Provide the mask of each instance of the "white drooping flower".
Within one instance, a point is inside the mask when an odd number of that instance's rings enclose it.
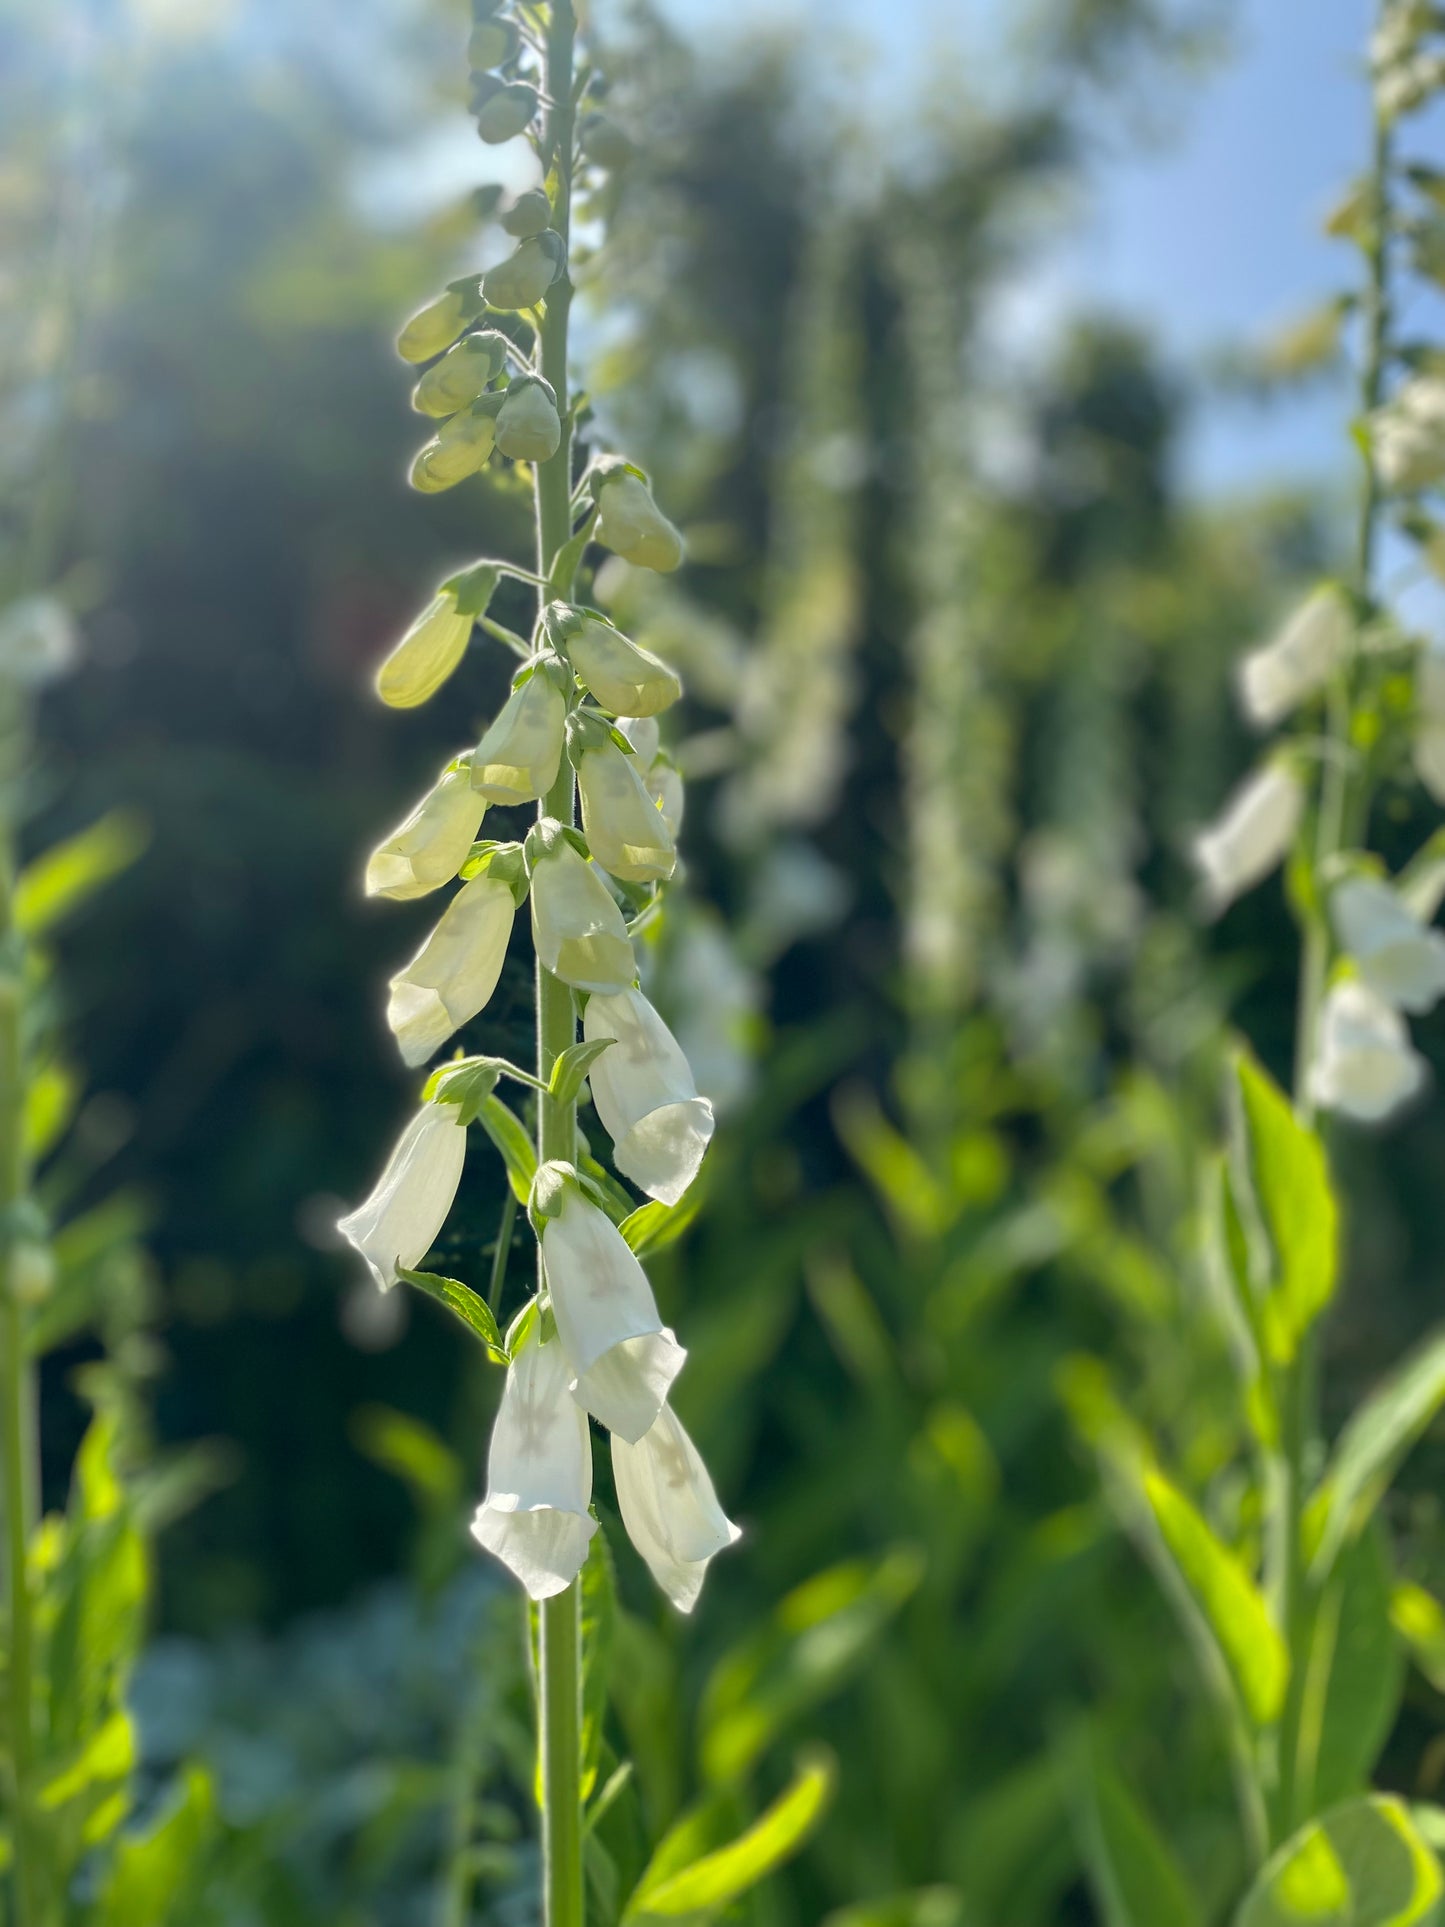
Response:
[[[617,1040],[589,1066],[588,1077],[595,1109],[613,1142],[615,1167],[650,1196],[669,1205],[677,1203],[696,1176],[715,1126],[711,1104],[699,1096],[687,1059],[663,1020],[640,990],[630,989],[617,994],[591,996],[584,1017],[584,1038],[591,1043],[609,1037]]]
[[[482,295],[489,306],[502,310],[520,310],[530,308],[540,302],[564,268],[565,246],[560,235],[550,228],[522,240],[512,254],[486,271],[482,279]]]
[[[1382,486],[1392,492],[1409,492],[1432,487],[1445,479],[1445,378],[1423,375],[1409,379],[1396,395],[1370,418],[1372,458]]]
[[[434,493],[449,489],[485,467],[495,442],[495,412],[489,405],[493,398],[485,397],[449,417],[414,459],[410,475],[412,486],[421,492]]]
[[[667,879],[676,867],[676,849],[659,806],[647,790],[634,758],[609,739],[583,750],[577,761],[577,779],[584,830],[593,859],[614,876],[625,881],[646,882]]]
[[[420,801],[401,825],[371,853],[365,876],[365,893],[406,901],[427,894],[456,877],[477,835],[487,805],[473,789],[469,763],[459,760],[449,764],[432,790]]]
[[[660,725],[653,716],[617,715],[614,725],[631,745],[641,768],[649,770],[661,751]]]
[[[482,311],[483,303],[474,280],[450,285],[438,298],[408,320],[398,340],[398,352],[410,363],[425,363],[446,350]]]
[[[1239,689],[1248,720],[1261,728],[1271,727],[1326,684],[1350,652],[1354,631],[1347,604],[1338,589],[1328,585],[1317,589],[1299,606],[1270,641],[1244,658],[1239,668]]]
[[[737,1541],[741,1532],[722,1511],[710,1478],[694,1444],[669,1406],[664,1405],[651,1429],[634,1445],[614,1434],[612,1456],[619,1508],[631,1541],[648,1566],[657,1584],[677,1609],[688,1614],[697,1602],[711,1557]]]
[[[1445,651],[1428,647],[1420,656],[1416,672],[1416,701],[1417,715],[1413,749],[1413,761],[1421,781],[1435,802],[1445,806]]]
[[[604,1425],[627,1440],[639,1440],[654,1422],[687,1354],[662,1322],[646,1273],[616,1227],[572,1182],[564,1184],[556,1215],[542,1219],[541,1244],[553,1315],[573,1378],[573,1397]]]
[[[561,424],[551,386],[540,378],[524,378],[513,381],[507,390],[496,420],[496,447],[501,454],[512,459],[537,463],[546,461],[555,453],[561,439]]]
[[[1355,961],[1362,982],[1393,1007],[1418,1015],[1430,1010],[1445,992],[1445,934],[1426,928],[1388,884],[1373,877],[1355,876],[1342,881],[1330,894],[1330,915],[1341,948]]]
[[[39,688],[65,675],[79,659],[80,649],[79,633],[69,609],[50,595],[32,595],[15,600],[0,610],[0,678],[24,688]]]
[[[489,802],[506,805],[538,800],[556,784],[565,735],[566,703],[561,691],[545,671],[537,668],[511,695],[483,737],[472,758],[471,779],[474,789]]]
[[[339,1221],[337,1228],[363,1258],[378,1286],[385,1292],[395,1281],[395,1266],[414,1269],[434,1243],[452,1207],[463,1169],[467,1138],[456,1105],[423,1103],[398,1141],[373,1192],[364,1203]]]
[[[680,567],[684,551],[681,534],[656,505],[647,484],[638,476],[621,469],[607,475],[594,489],[599,518],[595,528],[596,540],[630,563],[666,574]]]
[[[632,641],[613,626],[597,617],[582,616],[563,631],[563,645],[579,678],[602,708],[619,715],[641,718],[654,716],[674,704],[681,696],[681,683],[675,672],[657,656]]]
[[[1400,1014],[1364,982],[1352,978],[1334,985],[1325,999],[1308,1079],[1309,1094],[1318,1105],[1365,1122],[1380,1122],[1415,1095],[1424,1081],[1425,1062],[1411,1045],[1406,1024]]]
[[[487,1493],[472,1522],[473,1537],[508,1567],[535,1601],[558,1594],[576,1578],[598,1525],[589,1512],[592,1484],[592,1457],[587,1415],[569,1392],[570,1370],[559,1341],[543,1344],[535,1335],[510,1364],[490,1443]]]
[[[474,625],[472,614],[459,613],[455,593],[442,589],[402,637],[376,672],[375,687],[383,703],[405,709],[427,701],[455,670],[467,649]]]
[[[462,1025],[476,1015],[488,1003],[502,970],[516,906],[511,885],[486,873],[463,885],[413,960],[391,980],[387,1019],[407,1065],[419,1066]]]
[[[1272,761],[1246,779],[1234,792],[1217,821],[1194,838],[1193,857],[1201,876],[1207,905],[1216,914],[1257,883],[1282,861],[1297,833],[1304,806],[1304,787],[1289,762]]]
[[[537,857],[532,875],[531,910],[535,949],[546,970],[576,988],[603,994],[627,989],[637,978],[636,962],[620,909],[599,874],[560,833],[550,847]]]

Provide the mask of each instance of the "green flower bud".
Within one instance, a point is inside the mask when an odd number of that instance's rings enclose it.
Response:
[[[480,75],[473,82],[471,104],[476,117],[479,136],[486,144],[502,144],[524,133],[537,112],[538,96],[536,88],[522,82],[505,83],[493,75]]]
[[[506,365],[506,338],[494,330],[466,336],[421,376],[413,394],[413,405],[418,411],[434,417],[444,417],[455,413],[480,396]]]
[[[622,716],[645,717],[654,715],[674,704],[683,692],[676,674],[656,656],[636,644],[601,617],[576,613],[559,627],[556,643],[567,654],[577,675],[602,708]]]
[[[516,55],[520,47],[520,34],[514,23],[493,18],[476,23],[471,30],[467,48],[469,67],[478,72],[503,66]]]
[[[676,850],[660,809],[645,788],[634,759],[609,740],[595,747],[586,747],[577,759],[577,775],[584,829],[593,859],[617,879],[635,882],[662,881],[672,874],[676,864]]]
[[[587,159],[604,168],[614,171],[624,167],[632,158],[634,146],[631,140],[611,118],[600,112],[592,112],[583,117],[580,129],[581,150]]]
[[[484,735],[472,758],[472,787],[489,802],[506,806],[539,799],[555,785],[562,755],[566,715],[566,699],[545,671],[535,670],[513,692]]]
[[[474,404],[470,408],[451,417],[443,426],[436,437],[419,451],[411,471],[411,484],[421,492],[440,492],[457,484],[485,466],[495,440],[495,422],[492,414]]]
[[[500,217],[500,224],[508,234],[518,238],[530,238],[539,234],[551,225],[552,209],[549,197],[542,188],[533,188],[521,194],[516,200]]]
[[[675,526],[658,510],[645,480],[623,467],[603,471],[593,488],[598,511],[595,539],[632,564],[666,574],[678,569],[684,554],[682,538]]]
[[[390,707],[412,708],[428,700],[456,669],[466,651],[473,628],[473,616],[458,612],[456,595],[446,589],[439,592],[389,654],[376,674],[375,686],[380,699]]]
[[[412,363],[428,361],[448,348],[482,312],[483,304],[474,279],[451,284],[443,294],[409,320],[398,338],[398,350],[402,358]]]
[[[561,437],[561,425],[551,385],[541,378],[522,377],[507,388],[496,422],[496,447],[500,453],[514,460],[541,462],[550,458],[557,450]]]
[[[488,305],[499,310],[519,310],[535,306],[545,295],[565,266],[565,245],[561,236],[550,228],[522,241],[513,254],[487,271],[482,280],[482,293]]]

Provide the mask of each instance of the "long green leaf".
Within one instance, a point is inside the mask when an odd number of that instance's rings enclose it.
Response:
[[[1337,1268],[1338,1220],[1325,1153],[1320,1138],[1297,1118],[1287,1098],[1254,1061],[1241,1053],[1233,1060],[1244,1127],[1244,1160],[1273,1258],[1273,1290],[1265,1306],[1264,1331],[1268,1352],[1275,1365],[1287,1364],[1297,1350],[1300,1340],[1333,1296]]]
[[[1324,1590],[1316,1612],[1306,1667],[1305,1711],[1301,1723],[1297,1784],[1310,1792],[1305,1811],[1331,1806],[1368,1790],[1372,1770],[1396,1719],[1404,1683],[1404,1655],[1390,1616],[1390,1570],[1382,1533],[1369,1531],[1345,1551]]]
[[[1433,1927],[1439,1922],[1445,1885],[1439,1864],[1402,1802],[1391,1797],[1376,1796],[1344,1803],[1312,1821],[1288,1841],[1264,1867],[1236,1916],[1236,1927]]]
[[[1390,1616],[1392,1625],[1408,1649],[1411,1657],[1424,1676],[1438,1692],[1445,1693],[1445,1608],[1432,1594],[1413,1582],[1401,1582],[1394,1587],[1390,1601]]]
[[[702,1191],[694,1186],[675,1206],[654,1200],[634,1211],[622,1221],[619,1228],[624,1239],[639,1258],[658,1252],[674,1242],[684,1233],[696,1216],[702,1200]]]
[[[101,1895],[98,1916],[99,1927],[180,1927],[179,1904],[199,1894],[202,1856],[216,1823],[214,1792],[210,1778],[202,1768],[188,1766],[173,1797],[147,1831],[121,1840]]]
[[[397,1276],[445,1306],[482,1344],[494,1362],[508,1363],[508,1354],[494,1316],[483,1298],[460,1281],[439,1275],[397,1266]]]
[[[1105,1927],[1203,1927],[1201,1910],[1168,1845],[1151,1818],[1103,1754],[1097,1737],[1082,1727],[1060,1749],[1060,1765],[1065,1777],[1082,1854]]]
[[[40,935],[58,924],[100,887],[134,863],[148,845],[149,833],[145,820],[130,812],[112,811],[76,835],[48,849],[31,862],[16,881],[13,916],[17,927],[26,937]]]
[[[522,1123],[511,1110],[493,1095],[486,1098],[478,1107],[477,1118],[504,1159],[511,1187],[519,1202],[526,1205],[537,1166],[535,1149]]]

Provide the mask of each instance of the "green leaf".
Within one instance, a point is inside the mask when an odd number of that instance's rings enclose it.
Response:
[[[1288,1673],[1288,1654],[1263,1598],[1239,1559],[1218,1540],[1207,1523],[1183,1493],[1157,1470],[1143,1472],[1143,1490],[1167,1554],[1210,1635],[1252,1720],[1261,1727],[1277,1717],[1282,1705]]]
[[[622,1236],[636,1256],[640,1258],[663,1250],[680,1238],[693,1222],[701,1206],[702,1192],[693,1186],[675,1206],[654,1200],[634,1211],[624,1219],[619,1227]]]
[[[1060,1747],[1059,1757],[1083,1858],[1104,1927],[1203,1927],[1201,1911],[1168,1845],[1149,1816],[1105,1756],[1098,1737],[1083,1722]]]
[[[837,1773],[829,1757],[818,1755],[802,1767],[789,1787],[752,1826],[727,1845],[674,1872],[665,1838],[630,1899],[623,1918],[628,1927],[645,1922],[688,1917],[704,1921],[713,1918],[797,1852],[815,1828],[832,1796]]]
[[[1445,1886],[1438,1861],[1421,1836],[1403,1802],[1391,1797],[1374,1796],[1344,1803],[1307,1824],[1273,1856],[1260,1873],[1236,1917],[1236,1927],[1431,1927],[1439,1921]]]
[[[591,1066],[617,1040],[609,1038],[574,1043],[562,1052],[554,1061],[549,1082],[549,1092],[559,1103],[568,1104],[576,1099]]]
[[[129,811],[112,811],[85,830],[42,853],[21,872],[14,890],[14,922],[23,935],[33,938],[57,925],[100,887],[134,863],[147,847],[150,833],[144,819]]]
[[[589,1798],[596,1783],[603,1742],[603,1732],[616,1623],[616,1601],[612,1562],[605,1532],[595,1532],[581,1573],[581,1597],[583,1672],[583,1757],[582,1798]]]
[[[1206,1167],[1204,1205],[1208,1260],[1207,1275],[1213,1285],[1230,1340],[1231,1349],[1245,1393],[1246,1414],[1258,1438],[1268,1450],[1278,1445],[1279,1420],[1272,1379],[1264,1364],[1263,1309],[1256,1294],[1248,1241],[1227,1156],[1220,1154]]]
[[[363,1406],[353,1415],[349,1429],[355,1445],[373,1462],[403,1481],[427,1510],[451,1510],[457,1505],[466,1486],[461,1462],[434,1430],[410,1415],[378,1404]]]
[[[1233,1059],[1244,1127],[1243,1158],[1273,1257],[1273,1291],[1264,1308],[1264,1329],[1267,1352],[1274,1365],[1286,1365],[1294,1356],[1302,1337],[1332,1298],[1336,1279],[1338,1235],[1337,1212],[1324,1150],[1319,1137],[1296,1117],[1286,1097],[1253,1060],[1241,1053]]]
[[[1408,909],[1425,924],[1432,923],[1445,897],[1445,829],[1436,829],[1396,877],[1394,885],[1397,894]]]
[[[26,1161],[31,1166],[41,1163],[60,1141],[71,1121],[81,1094],[80,1079],[72,1067],[59,1062],[50,1062],[37,1071],[25,1090],[22,1130]]]
[[[548,574],[548,583],[551,594],[565,601],[571,598],[578,568],[592,535],[596,515],[594,511],[589,513],[580,526],[558,550]]]
[[[100,1897],[97,1927],[168,1927],[181,1922],[180,1906],[198,1893],[203,1855],[216,1825],[214,1789],[208,1773],[193,1765],[184,1770],[178,1788],[148,1831],[121,1840]],[[187,1917],[195,1917],[188,1905]]]
[[[52,1811],[93,1789],[96,1784],[122,1781],[128,1777],[136,1762],[135,1730],[129,1716],[123,1709],[114,1712],[94,1731],[73,1760],[40,1788],[39,1799],[40,1807]]]
[[[506,1365],[508,1357],[496,1320],[484,1299],[462,1282],[435,1274],[407,1269],[397,1265],[397,1276],[444,1305],[481,1343],[494,1361]]]
[[[537,1166],[536,1153],[529,1135],[516,1115],[495,1096],[485,1098],[478,1107],[477,1118],[504,1160],[512,1189],[519,1202],[526,1205]]]
[[[966,1927],[963,1896],[954,1887],[936,1886],[865,1901],[836,1910],[825,1917],[821,1927]]]
[[[1317,1578],[1328,1572],[1343,1545],[1363,1530],[1390,1484],[1403,1458],[1421,1437],[1445,1401],[1445,1331],[1434,1332],[1351,1416],[1338,1438],[1324,1479],[1311,1501],[1306,1521],[1307,1543],[1314,1543],[1312,1569]]]
[[[1391,1593],[1389,1611],[1392,1626],[1403,1641],[1416,1665],[1436,1691],[1445,1693],[1445,1610],[1432,1594],[1413,1582],[1399,1582]]]
[[[1327,1807],[1368,1790],[1372,1770],[1394,1723],[1403,1689],[1404,1657],[1390,1617],[1390,1570],[1382,1534],[1370,1530],[1345,1551],[1323,1592],[1316,1611],[1305,1666],[1306,1692],[1296,1778],[1307,1811]],[[1321,1712],[1320,1684],[1326,1681]]]

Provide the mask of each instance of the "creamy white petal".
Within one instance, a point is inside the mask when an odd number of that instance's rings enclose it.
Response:
[[[671,705],[681,696],[681,681],[664,661],[626,637],[610,624],[591,617],[583,617],[579,625],[567,633],[564,646],[578,676],[603,708],[628,717],[650,718]]]
[[[1335,888],[1330,897],[1331,916],[1341,947],[1355,959],[1362,980],[1389,1004],[1417,1015],[1428,1011],[1445,993],[1445,936],[1424,927],[1387,883],[1371,877],[1350,877]]]
[[[616,1437],[631,1440],[642,1436],[652,1424],[687,1356],[671,1329],[664,1327],[660,1331],[625,1340],[606,1351],[588,1370],[579,1374],[573,1387],[573,1398]]]
[[[413,1270],[434,1243],[453,1205],[464,1163],[467,1137],[455,1105],[427,1103],[421,1105],[395,1146],[374,1191],[361,1206],[340,1220],[337,1228],[363,1258],[380,1288],[387,1291],[395,1281],[396,1264]]]
[[[489,1449],[487,1496],[473,1518],[472,1531],[478,1542],[508,1566],[534,1600],[554,1595],[571,1583],[583,1564],[597,1523],[589,1514],[592,1483],[592,1456],[586,1416],[569,1391],[570,1370],[559,1343],[542,1344],[533,1340],[510,1365]]]
[[[660,727],[654,716],[633,716],[617,715],[614,726],[631,742],[640,766],[649,770],[660,750]]]
[[[1345,599],[1334,586],[1325,586],[1312,593],[1268,643],[1244,657],[1239,669],[1240,694],[1247,715],[1258,727],[1271,727],[1324,685],[1351,649],[1354,628]]]
[[[1271,762],[1245,780],[1228,800],[1220,819],[1196,837],[1192,851],[1210,909],[1218,911],[1256,884],[1282,861],[1293,841],[1303,813],[1304,793],[1300,779],[1286,763]]]
[[[1351,980],[1335,985],[1328,994],[1321,1015],[1314,1057],[1309,1074],[1309,1092],[1318,1105],[1367,1122],[1379,1122],[1406,1102],[1422,1087],[1426,1065],[1410,1043],[1407,1027],[1399,1013],[1362,982]]]
[[[371,854],[365,877],[366,894],[406,900],[426,895],[457,875],[477,836],[487,804],[472,788],[470,768],[465,765],[447,769],[432,790],[421,800],[402,824]]]
[[[465,884],[452,899],[439,923],[407,967],[391,979],[387,1019],[407,1065],[420,1065],[463,1024],[476,1015],[489,1001],[503,967],[516,903],[508,885],[486,874]]]
[[[451,675],[466,652],[474,624],[472,615],[458,613],[455,595],[441,590],[418,617],[385,660],[376,674],[376,689],[383,702],[393,707],[414,707],[426,701]]]
[[[589,1082],[595,1108],[613,1143],[617,1168],[650,1195],[668,1204],[676,1203],[693,1180],[712,1135],[714,1117],[709,1103],[698,1096],[690,1065],[672,1033],[640,990],[631,989],[617,994],[591,996],[584,1019],[584,1036],[587,1042],[610,1036],[616,1040],[589,1068]]]
[[[679,772],[669,761],[657,760],[647,772],[645,783],[648,793],[659,809],[669,834],[675,844],[683,823],[685,803],[684,782]]]
[[[561,424],[553,399],[539,382],[522,380],[514,383],[507,391],[496,420],[496,445],[500,453],[512,459],[534,462],[547,461],[560,444]]]
[[[595,531],[596,540],[635,565],[666,573],[678,569],[684,556],[681,534],[655,504],[647,484],[638,477],[623,472],[608,478],[597,488],[596,499],[599,513]]]
[[[578,761],[577,778],[584,830],[593,859],[620,880],[641,882],[663,880],[672,874],[676,864],[676,848],[661,811],[646,789],[635,760],[610,741],[599,747],[586,749]]]
[[[619,907],[600,876],[570,843],[560,840],[536,863],[531,886],[531,910],[534,941],[542,964],[556,976],[575,987],[595,993],[616,991],[631,985],[637,974],[635,959]]]
[[[700,1593],[710,1559],[740,1538],[739,1529],[729,1521],[718,1502],[711,1480],[696,1448],[670,1407],[664,1406],[650,1430],[635,1444],[613,1436],[612,1455],[619,1506],[628,1534],[659,1586],[679,1611],[691,1612]]]
[[[472,758],[472,785],[489,802],[506,805],[540,799],[555,785],[561,760],[565,730],[566,705],[564,697],[548,675],[535,671],[520,688],[514,690],[482,739]]]

